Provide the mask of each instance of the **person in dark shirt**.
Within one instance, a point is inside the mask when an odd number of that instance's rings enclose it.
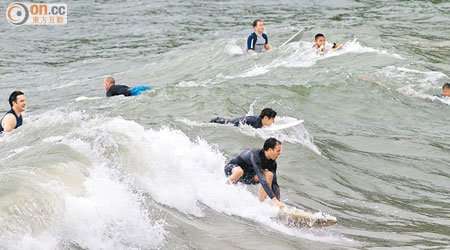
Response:
[[[275,117],[277,114],[273,109],[269,108],[264,108],[261,112],[259,116],[248,116],[232,119],[226,119],[221,117],[217,117],[210,120],[211,123],[228,124],[233,124],[234,126],[238,126],[241,124],[247,124],[253,127],[254,128],[260,128],[264,126],[270,127],[274,122],[275,121]]]
[[[259,149],[255,148],[242,151],[239,155],[234,158],[224,167],[225,175],[229,177],[228,182],[236,184],[238,182],[246,184],[254,184],[261,183],[260,194],[260,202],[264,201],[267,196],[271,199],[273,203],[281,209],[282,209],[286,206],[278,200],[280,200],[280,192],[276,175],[277,165],[276,160],[281,153],[281,142],[280,142],[274,138],[270,138],[265,141],[263,149]]]
[[[442,93],[433,95],[440,98],[446,97],[444,96],[449,97],[450,97],[450,83],[445,83],[442,88]]]
[[[16,91],[12,92],[9,98],[9,103],[11,107],[11,108],[3,117],[0,121],[0,133],[5,132],[9,132],[17,128],[22,125],[23,121],[22,114],[25,110],[26,106],[26,99],[24,93],[20,91]]]
[[[139,86],[131,88],[125,85],[115,85],[115,79],[111,77],[108,77],[104,79],[104,88],[107,92],[106,91],[106,96],[109,97],[118,95],[131,96],[136,96],[147,90],[151,90],[152,89],[146,86]]]

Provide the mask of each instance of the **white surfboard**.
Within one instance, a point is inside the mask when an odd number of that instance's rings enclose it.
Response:
[[[280,125],[274,124],[269,127],[264,127],[265,130],[280,130],[296,126],[304,122],[302,121],[304,120],[297,120],[295,121],[283,124],[278,124]]]
[[[278,219],[283,222],[291,226],[298,227],[324,227],[333,225],[337,223],[337,219],[332,216],[326,216],[321,213],[317,213],[315,214],[304,212],[292,210],[287,210],[285,209],[280,211],[278,214]]]
[[[299,41],[302,37],[304,33],[305,29],[306,28],[303,28],[300,30],[286,41],[287,42],[285,42],[279,47],[282,47],[292,42],[294,42]]]

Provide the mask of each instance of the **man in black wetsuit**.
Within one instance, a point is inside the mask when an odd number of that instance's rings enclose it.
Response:
[[[236,157],[231,160],[224,168],[225,174],[229,177],[228,181],[235,184],[239,181],[246,184],[254,184],[261,183],[260,194],[260,201],[263,202],[268,195],[274,204],[282,209],[286,206],[279,201],[280,197],[280,193],[276,175],[277,165],[276,160],[281,152],[281,142],[280,142],[274,138],[270,138],[265,141],[263,149],[254,148],[243,151]]]
[[[129,87],[125,85],[115,85],[115,79],[112,77],[108,77],[104,79],[104,88],[107,92],[106,91],[106,96],[109,97],[117,95],[131,96]]]
[[[146,86],[138,86],[131,88],[125,85],[115,85],[115,79],[112,77],[108,77],[104,79],[104,88],[107,92],[106,91],[106,96],[109,97],[118,95],[131,96],[136,96],[147,90],[151,90],[151,88]]]
[[[440,98],[446,97],[444,96],[450,97],[450,83],[445,83],[442,88],[442,93],[438,94],[433,95]]]
[[[0,133],[5,132],[9,132],[17,128],[22,125],[23,120],[22,117],[22,112],[24,112],[26,107],[26,99],[24,93],[20,91],[16,91],[12,92],[9,98],[9,103],[11,107],[11,111],[10,109],[3,117],[0,121]]]
[[[210,120],[211,123],[228,124],[234,124],[234,126],[238,126],[241,124],[246,124],[250,125],[254,128],[260,128],[263,126],[271,126],[274,122],[276,114],[277,114],[273,109],[269,108],[264,108],[261,112],[259,116],[247,116],[234,119],[226,119],[221,117],[217,117]]]

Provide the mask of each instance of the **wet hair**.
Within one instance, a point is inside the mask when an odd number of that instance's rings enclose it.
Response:
[[[9,103],[12,109],[13,103],[13,102],[17,102],[17,96],[22,95],[24,95],[24,93],[20,91],[16,91],[12,92],[9,98]]]
[[[315,40],[316,40],[321,37],[322,37],[326,38],[325,37],[323,34],[319,33],[315,35]]]
[[[264,108],[261,112],[259,116],[262,119],[266,116],[270,119],[275,117],[277,114],[278,113],[273,110],[274,109],[268,108]]]
[[[450,90],[450,83],[445,83],[442,88],[444,90],[445,89]]]
[[[275,149],[275,147],[277,144],[281,144],[281,142],[274,138],[270,138],[266,140],[264,144],[264,148],[263,146],[264,151],[266,151],[270,149]]]
[[[112,83],[114,86],[115,82],[115,79],[112,77],[108,77],[105,79],[108,83]]]
[[[258,23],[259,22],[263,22],[261,21],[263,20],[257,19],[253,21],[253,27],[256,27]]]

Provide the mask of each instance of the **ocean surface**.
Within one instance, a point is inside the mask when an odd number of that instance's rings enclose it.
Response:
[[[9,110],[8,97],[13,90],[22,90],[27,96],[27,106],[23,126],[11,133],[0,135],[0,250],[86,249],[364,249],[450,249],[450,99],[433,97],[450,78],[450,3],[446,1],[271,1],[136,1],[72,1],[68,2],[68,24],[63,26],[13,26],[3,17],[0,23],[0,112]],[[282,152],[278,160],[278,182],[281,188],[281,201],[291,207],[314,213],[320,212],[338,218],[338,224],[325,228],[295,228],[276,220],[277,210],[270,201],[258,202],[258,186],[227,185],[223,170],[225,163],[244,149],[262,146],[265,139],[272,136],[282,141]],[[270,107],[279,112],[273,127],[303,119],[303,124],[284,129],[254,129],[248,126],[236,127],[207,123],[214,116],[232,118],[259,113],[263,107]],[[257,55],[248,55],[243,51],[247,37],[253,30],[251,23],[256,17],[263,20],[273,50]],[[118,84],[151,86],[153,90],[136,97],[105,97],[102,79],[112,75]],[[341,50],[318,55],[311,50],[315,33],[324,33],[328,42],[345,43]],[[278,47],[301,28],[306,28],[301,41]],[[1,1],[0,14],[13,2]]]

